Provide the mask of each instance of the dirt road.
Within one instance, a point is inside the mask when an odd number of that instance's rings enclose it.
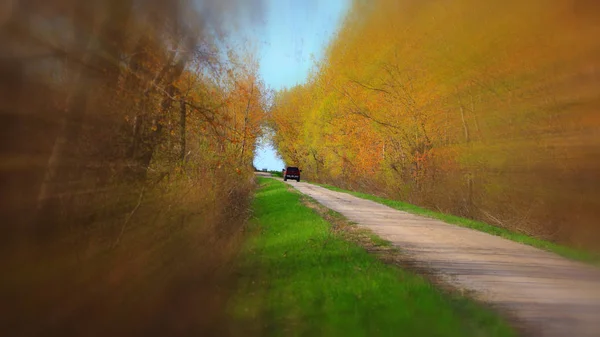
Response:
[[[565,259],[554,254],[488,234],[396,210],[374,202],[306,183],[287,182],[301,192],[313,198],[325,206],[342,214],[350,220],[371,230],[401,249],[409,259],[432,272],[445,281],[459,288],[472,292],[475,297],[489,303],[516,318],[529,334],[536,336],[571,336],[600,336],[600,269]]]

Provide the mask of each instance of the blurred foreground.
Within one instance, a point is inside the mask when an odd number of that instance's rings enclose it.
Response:
[[[241,229],[248,215],[248,201],[253,189],[251,166],[255,142],[264,113],[264,86],[257,80],[255,63],[248,57],[225,49],[218,41],[222,35],[220,13],[244,6],[231,1],[91,0],[18,1],[2,0],[0,4],[0,137],[0,211],[2,227],[0,238],[0,331],[7,336],[59,335],[63,336],[218,335],[228,263],[235,252]]]

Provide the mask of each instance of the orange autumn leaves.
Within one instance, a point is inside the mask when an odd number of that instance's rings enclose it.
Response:
[[[257,69],[256,64],[251,62],[239,62],[236,55],[229,53],[229,59],[218,65],[220,71],[208,75],[191,72],[186,72],[179,83],[183,97],[190,107],[191,113],[188,117],[195,127],[189,129],[189,134],[197,140],[201,149],[209,149],[198,152],[206,156],[210,154],[217,161],[216,168],[225,165],[246,171],[251,165],[256,142],[261,133],[261,127],[265,117],[265,99],[267,91],[263,83],[256,75]]]
[[[593,132],[600,126],[596,113],[600,105],[597,99],[600,92],[599,59],[600,10],[591,2],[573,0],[489,1],[462,0],[450,2],[443,1],[389,0],[357,1],[307,83],[278,93],[271,113],[276,135],[274,141],[285,162],[302,166],[312,179],[371,190],[437,209],[490,222],[500,226],[522,229],[550,239],[588,245],[600,238],[600,229],[594,225],[600,220],[598,182],[592,173],[600,167],[600,160],[594,154],[600,146],[600,136]],[[558,209],[566,206],[578,209],[578,218],[567,221]]]

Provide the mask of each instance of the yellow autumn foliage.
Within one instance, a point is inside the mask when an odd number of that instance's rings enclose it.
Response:
[[[306,176],[319,181],[379,193],[434,209],[472,218],[557,241],[592,247],[600,240],[600,155],[600,52],[600,7],[593,1],[578,0],[480,1],[356,0],[346,19],[308,83],[279,93],[272,112],[277,149],[287,163],[301,166]]]

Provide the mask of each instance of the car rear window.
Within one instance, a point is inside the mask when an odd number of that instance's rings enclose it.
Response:
[[[298,168],[296,167],[288,167],[287,170],[290,171],[298,171]]]

